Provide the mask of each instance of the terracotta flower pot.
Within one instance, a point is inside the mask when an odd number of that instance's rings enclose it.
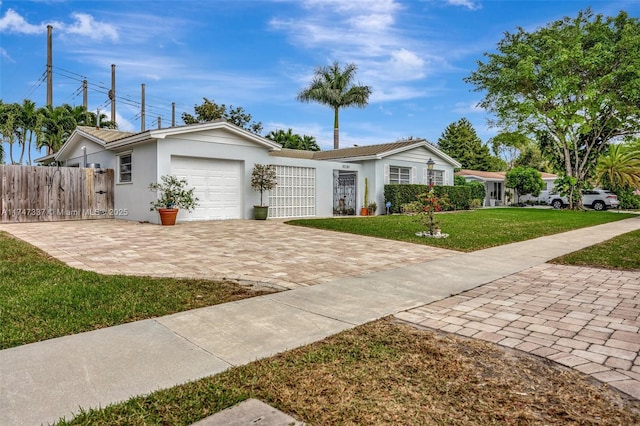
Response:
[[[366,207],[362,207],[360,213],[361,216],[368,216],[369,214],[369,212],[367,208]]]
[[[179,209],[158,209],[162,225],[167,226],[175,225],[176,221],[176,219]]]

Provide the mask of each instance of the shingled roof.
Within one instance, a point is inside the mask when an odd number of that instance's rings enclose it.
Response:
[[[325,151],[319,151],[314,154],[314,159],[323,160],[364,157],[375,156],[389,152],[423,144],[427,141],[423,139],[415,139],[417,140],[402,141],[373,145],[361,146]]]
[[[136,134],[136,132],[128,132],[111,129],[93,127],[91,126],[78,126],[77,130],[81,132],[94,137],[106,143],[113,142],[130,136]]]

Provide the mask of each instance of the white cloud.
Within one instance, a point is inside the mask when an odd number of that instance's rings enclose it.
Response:
[[[4,48],[0,47],[0,57],[1,57],[5,60],[12,63],[16,63],[15,62]]]
[[[453,6],[460,6],[465,7],[471,10],[476,10],[481,8],[481,6],[479,2],[472,0],[446,0],[447,3]]]
[[[286,33],[291,43],[302,48],[315,51],[325,59],[327,64],[335,60],[343,64],[353,62],[358,66],[358,78],[362,84],[366,84],[373,87],[371,102],[393,100],[412,99],[424,95],[424,89],[409,86],[418,83],[433,73],[451,69],[443,50],[427,46],[421,30],[419,35],[398,23],[405,20],[401,15],[406,7],[400,3],[392,0],[347,2],[334,0],[309,0],[304,3],[306,13],[301,16],[290,16],[286,18],[273,18],[270,22],[272,29]],[[310,80],[310,70],[305,70],[292,80],[304,85]]]
[[[115,26],[107,23],[96,21],[92,15],[76,12],[71,14],[73,21],[70,23],[66,23],[54,21],[37,24],[31,24],[13,9],[8,9],[3,17],[0,18],[0,33],[5,32],[32,35],[42,35],[46,30],[47,25],[53,25],[54,31],[66,35],[80,36],[94,40],[98,40],[109,39],[113,41],[117,41],[119,37]]]
[[[42,34],[46,29],[46,24],[33,25],[28,23],[24,18],[12,9],[8,9],[5,14],[0,20],[0,32],[4,32],[26,34]]]
[[[460,102],[456,103],[454,109],[451,111],[464,114],[471,113],[485,113],[486,111],[478,105],[478,101],[473,101],[469,102]]]
[[[111,39],[113,42],[118,41],[118,33],[116,29],[113,25],[107,23],[96,21],[91,15],[76,12],[71,15],[75,21],[70,24],[64,25],[59,29],[66,34],[77,35],[90,38],[90,39],[95,40]]]

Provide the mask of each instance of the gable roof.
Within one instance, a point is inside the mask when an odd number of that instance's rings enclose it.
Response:
[[[271,152],[270,155],[275,156],[321,160],[361,161],[365,160],[380,159],[395,154],[424,146],[427,150],[451,163],[455,167],[461,167],[458,162],[422,138],[408,141],[399,141],[390,143],[362,146],[315,152],[298,150],[284,149],[278,152]]]
[[[60,159],[67,150],[75,143],[84,138],[96,143],[107,149],[118,148],[139,143],[153,140],[164,139],[168,136],[221,128],[225,129],[240,136],[273,150],[282,150],[281,145],[241,128],[222,119],[209,122],[166,128],[162,129],[148,130],[141,132],[128,132],[110,129],[99,128],[88,126],[78,126],[61,148],[61,149],[52,156],[47,156],[35,160],[39,162],[46,160]]]

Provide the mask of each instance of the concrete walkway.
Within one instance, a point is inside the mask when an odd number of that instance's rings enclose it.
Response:
[[[640,217],[467,254],[452,254],[424,262],[297,288],[293,290],[37,343],[0,351],[0,425],[37,424],[56,421],[60,416],[70,416],[80,408],[103,406],[140,394],[218,373],[234,365],[239,365],[315,341],[349,328],[387,315],[396,314],[400,318],[443,330],[452,325],[462,327],[451,331],[488,340],[534,353],[546,345],[538,333],[557,337],[549,353],[536,352],[567,365],[588,365],[569,361],[582,356],[592,366],[600,365],[626,377],[608,381],[635,397],[640,398],[640,360],[637,345],[640,341],[640,271],[605,279],[607,293],[602,296],[599,282],[586,275],[583,268],[567,268],[569,275],[551,279],[544,273],[555,266],[543,265],[547,260],[640,228]],[[552,321],[576,325],[599,334],[587,336],[579,330],[546,324],[539,320]],[[560,317],[549,313],[555,309],[525,308],[540,305],[551,306],[555,303],[567,311]],[[572,289],[583,284],[594,287],[569,293],[559,284],[566,281]],[[585,367],[582,371],[595,375],[601,371]],[[597,305],[585,316],[588,302]],[[597,297],[583,300],[594,292],[600,292]]]

